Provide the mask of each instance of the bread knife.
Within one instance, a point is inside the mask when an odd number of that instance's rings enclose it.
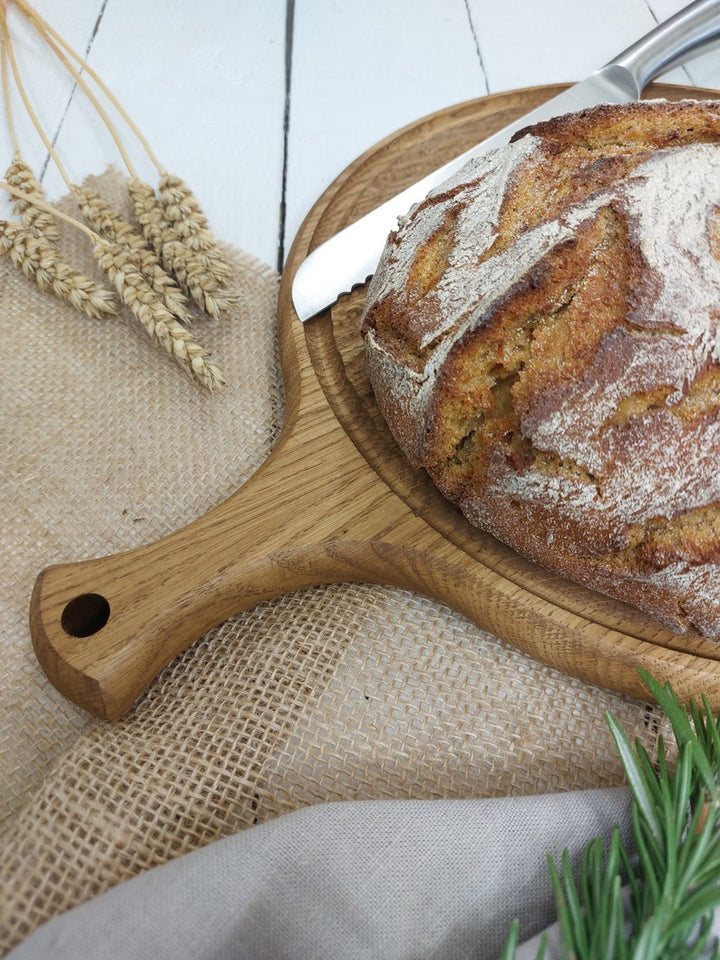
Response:
[[[517,131],[531,124],[603,103],[625,103],[638,99],[648,82],[720,36],[720,0],[696,0],[655,28],[585,80],[572,86],[408,187],[313,250],[297,269],[292,286],[292,303],[299,319],[306,322],[334,303],[340,295],[365,282],[374,272],[389,234],[396,228],[399,217],[407,214],[413,205],[423,200],[430,190],[445,180],[469,160],[506,144]]]

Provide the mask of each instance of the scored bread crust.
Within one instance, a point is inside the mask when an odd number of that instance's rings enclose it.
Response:
[[[426,469],[439,489],[471,521],[527,557],[566,577],[641,608],[671,629],[720,640],[720,101],[655,101],[597,107],[526,128],[507,146],[471,162],[410,211],[390,237],[370,286],[362,327],[368,372],[382,414],[410,462]]]

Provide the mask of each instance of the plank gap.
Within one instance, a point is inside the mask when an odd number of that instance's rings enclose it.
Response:
[[[277,272],[281,273],[284,265],[285,251],[285,238],[287,211],[288,156],[292,76],[292,62],[294,31],[294,0],[287,0],[286,5],[284,77],[285,87],[284,94],[282,172],[279,220]]]
[[[464,5],[470,29],[485,87],[486,94],[490,92],[489,87],[488,78],[478,37],[473,20],[469,4],[469,0],[464,0]]]

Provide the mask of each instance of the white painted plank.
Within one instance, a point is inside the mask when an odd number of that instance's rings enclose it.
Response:
[[[687,74],[691,83],[697,86],[707,88],[714,91],[720,91],[720,50],[716,49],[711,52],[703,54],[689,61],[685,68]]]
[[[295,17],[289,150],[287,227],[286,240],[291,241],[309,209],[326,187],[352,160],[382,138],[419,117],[457,102],[486,94],[487,88],[463,0],[367,0],[360,5],[354,0],[295,0]]]
[[[274,266],[277,260],[283,145],[285,0],[215,0],[211,5],[169,0],[108,0],[88,60],[139,126],[162,165],[186,179],[200,201],[217,236]],[[110,162],[123,169],[116,146],[84,96],[79,93],[74,97],[56,146],[73,182],[81,181],[86,174],[101,172]],[[132,146],[132,161],[139,173],[154,182],[156,174],[134,137],[123,133],[123,141]],[[52,189],[62,191],[62,183],[53,172]]]

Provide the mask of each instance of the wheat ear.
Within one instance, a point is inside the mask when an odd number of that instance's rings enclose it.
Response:
[[[166,270],[174,276],[180,285],[203,311],[216,318],[231,306],[235,298],[223,288],[228,267],[214,269],[212,264],[218,265],[208,250],[193,250],[178,235],[176,230],[166,217],[162,202],[157,196],[153,187],[136,177],[131,177],[128,182],[128,188],[138,222],[149,245],[153,247],[160,258]]]
[[[13,263],[43,291],[48,290],[75,308],[94,318],[117,314],[117,309],[114,297],[109,290],[70,267],[60,256],[54,245],[30,230],[24,223],[0,221],[0,255],[9,255]]]
[[[22,221],[29,230],[42,236],[48,241],[55,241],[59,239],[59,232],[55,218],[34,204],[32,199],[44,199],[45,195],[42,186],[27,163],[26,164],[17,152],[5,174],[5,179],[8,184],[17,188],[27,199],[15,196],[11,200],[13,211]]]
[[[86,222],[103,238],[124,247],[130,252],[139,271],[170,313],[183,323],[190,323],[190,318],[186,310],[187,301],[181,290],[175,281],[163,268],[156,254],[147,244],[144,238],[127,222],[95,191],[87,187],[74,186],[71,191]]]
[[[176,175],[164,172],[160,176],[158,192],[166,223],[180,241],[191,250],[201,255],[201,259],[218,283],[222,284],[230,278],[231,271],[222,254],[199,203],[186,183]]]
[[[100,266],[114,284],[121,299],[153,339],[160,344],[181,367],[211,391],[224,384],[224,377],[208,353],[162,304],[138,268],[132,253],[119,244],[98,237],[93,244],[94,254]]]

